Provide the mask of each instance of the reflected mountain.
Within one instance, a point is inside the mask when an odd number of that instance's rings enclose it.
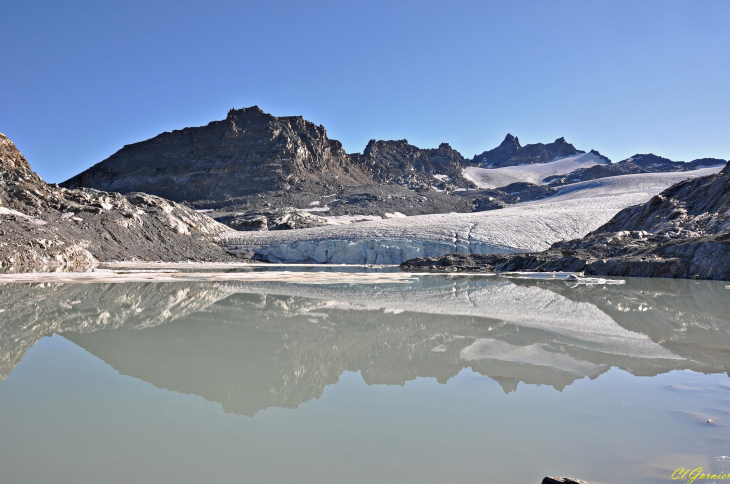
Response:
[[[32,347],[41,337],[57,334],[89,332],[120,327],[141,329],[172,321],[181,316],[209,306],[219,300],[229,296],[231,292],[221,291],[217,285],[206,283],[185,283],[167,284],[149,283],[127,284],[10,284],[0,285],[0,381],[4,380],[9,373],[21,360],[28,348]]]
[[[462,277],[424,277],[409,285],[309,285],[272,282],[248,283],[164,283],[87,285],[20,285],[0,287],[2,370],[7,373],[40,337],[58,333],[110,364],[119,372],[176,392],[200,395],[210,401],[220,402],[226,411],[249,416],[272,406],[292,408],[322,395],[325,385],[337,382],[343,371],[359,371],[368,384],[401,385],[418,377],[432,377],[443,383],[467,367],[498,382],[507,393],[516,390],[519,383],[549,385],[560,391],[581,377],[595,378],[615,366],[637,375],[655,375],[679,368],[716,374],[730,372],[730,291],[721,283],[702,281],[631,279],[622,285],[573,286],[561,281],[532,281],[497,278],[473,279]]]

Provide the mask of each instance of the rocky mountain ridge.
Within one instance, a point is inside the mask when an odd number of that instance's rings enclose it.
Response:
[[[688,162],[674,161],[652,154],[637,154],[616,163],[603,164],[576,170],[565,176],[555,176],[545,180],[550,186],[555,187],[573,183],[620,175],[645,173],[676,172],[687,171],[726,164],[726,160],[714,158],[702,158]],[[592,150],[593,153],[601,154]]]
[[[84,187],[125,193],[143,192],[189,204],[199,209],[212,209],[211,216],[225,223],[243,217],[263,220],[270,211],[317,211],[317,216],[381,216],[395,212],[411,215],[489,210],[549,195],[551,191],[528,182],[513,186],[508,190],[480,190],[462,174],[467,167],[509,167],[524,164],[542,164],[558,158],[584,153],[562,138],[546,144],[538,143],[522,146],[517,138],[508,134],[500,145],[468,160],[446,142],[437,148],[425,149],[412,145],[406,140],[371,140],[362,152],[346,154],[339,142],[328,138],[325,128],[297,116],[276,117],[254,107],[230,110],[224,120],[211,122],[204,126],[166,132],[148,140],[126,146],[110,157],[61,184],[65,188]],[[662,159],[653,155],[638,155],[616,164],[592,150],[608,164],[554,177],[548,181],[553,188],[580,181],[623,174],[686,170],[707,165],[701,160],[687,164]],[[263,223],[233,223],[239,226],[264,228]]]
[[[562,137],[557,139],[552,143],[545,144],[541,143],[530,144],[522,146],[517,138],[508,133],[502,143],[497,147],[477,155],[471,160],[471,164],[486,168],[496,168],[526,164],[543,163],[558,158],[570,156],[584,151],[578,150]]]
[[[349,216],[382,217],[389,213],[412,215],[489,210],[550,195],[551,191],[529,183],[512,186],[509,191],[477,189],[473,182],[464,176],[464,169],[470,167],[509,167],[524,164],[543,164],[558,158],[584,153],[562,138],[546,144],[538,143],[522,146],[517,138],[508,134],[500,145],[468,160],[446,142],[437,148],[425,149],[412,145],[406,140],[371,140],[362,152],[346,154],[340,142],[328,138],[325,128],[297,116],[276,117],[254,107],[229,110],[225,119],[202,126],[163,133],[149,140],[126,146],[110,157],[61,184],[67,188],[84,187],[125,193],[144,192],[189,204],[198,209],[213,210],[209,215],[224,223],[260,229],[271,226],[304,227],[308,224],[248,223],[240,218],[264,220],[272,210],[290,212],[316,211],[318,216]],[[623,174],[694,169],[702,163],[657,162],[654,155],[638,155],[615,165],[597,152],[590,151],[606,161],[607,165],[580,170],[547,180],[553,188],[580,181]]]

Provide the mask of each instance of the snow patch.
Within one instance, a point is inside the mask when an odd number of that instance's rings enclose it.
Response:
[[[579,376],[597,376],[606,368],[586,361],[580,361],[570,356],[561,353],[549,351],[540,344],[535,344],[524,346],[513,345],[502,341],[489,338],[481,338],[462,350],[460,355],[464,360],[469,361],[488,359],[547,367]]]
[[[489,168],[468,167],[463,170],[463,176],[480,188],[491,189],[499,188],[517,182],[526,182],[536,184],[542,184],[544,179],[552,176],[568,174],[578,169],[585,168],[600,164],[606,164],[604,159],[592,153],[585,153],[559,159],[544,163],[520,165],[500,168]]]
[[[378,220],[382,220],[382,217],[375,215],[344,215],[340,216],[323,216],[330,224],[337,225],[372,221]]]
[[[315,207],[302,209],[298,209],[298,210],[306,212],[328,212],[331,208],[325,205],[324,207]]]
[[[32,223],[39,225],[44,225],[48,223],[41,219],[30,216],[18,211],[4,207],[0,206],[0,214],[7,215],[13,215],[17,217],[20,217]]]

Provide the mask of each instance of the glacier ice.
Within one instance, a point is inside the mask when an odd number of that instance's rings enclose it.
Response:
[[[354,224],[326,226],[295,230],[263,232],[229,232],[221,235],[221,240],[230,251],[272,262],[300,263],[399,264],[411,258],[438,256],[453,252],[474,253],[509,253],[543,251],[558,241],[579,238],[605,224],[619,211],[629,206],[643,203],[661,191],[682,180],[718,172],[723,167],[714,167],[691,171],[626,175],[599,179],[563,186],[555,196],[531,202],[522,203],[497,210],[472,213],[454,213],[392,218]]]

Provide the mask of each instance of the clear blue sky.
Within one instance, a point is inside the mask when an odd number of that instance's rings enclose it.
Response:
[[[730,1],[474,1],[250,2],[234,1],[21,1],[3,1],[0,45],[0,130],[16,142],[38,173],[50,182],[59,182],[104,159],[125,145],[152,137],[161,132],[225,118],[228,108],[255,105],[275,115],[300,115],[326,127],[330,137],[342,141],[348,152],[361,151],[369,139],[407,139],[419,147],[434,147],[445,140],[468,157],[497,145],[509,131],[524,143],[547,142],[563,136],[582,150],[596,149],[617,161],[636,153],[652,152],[682,161],[707,156],[730,159]]]

